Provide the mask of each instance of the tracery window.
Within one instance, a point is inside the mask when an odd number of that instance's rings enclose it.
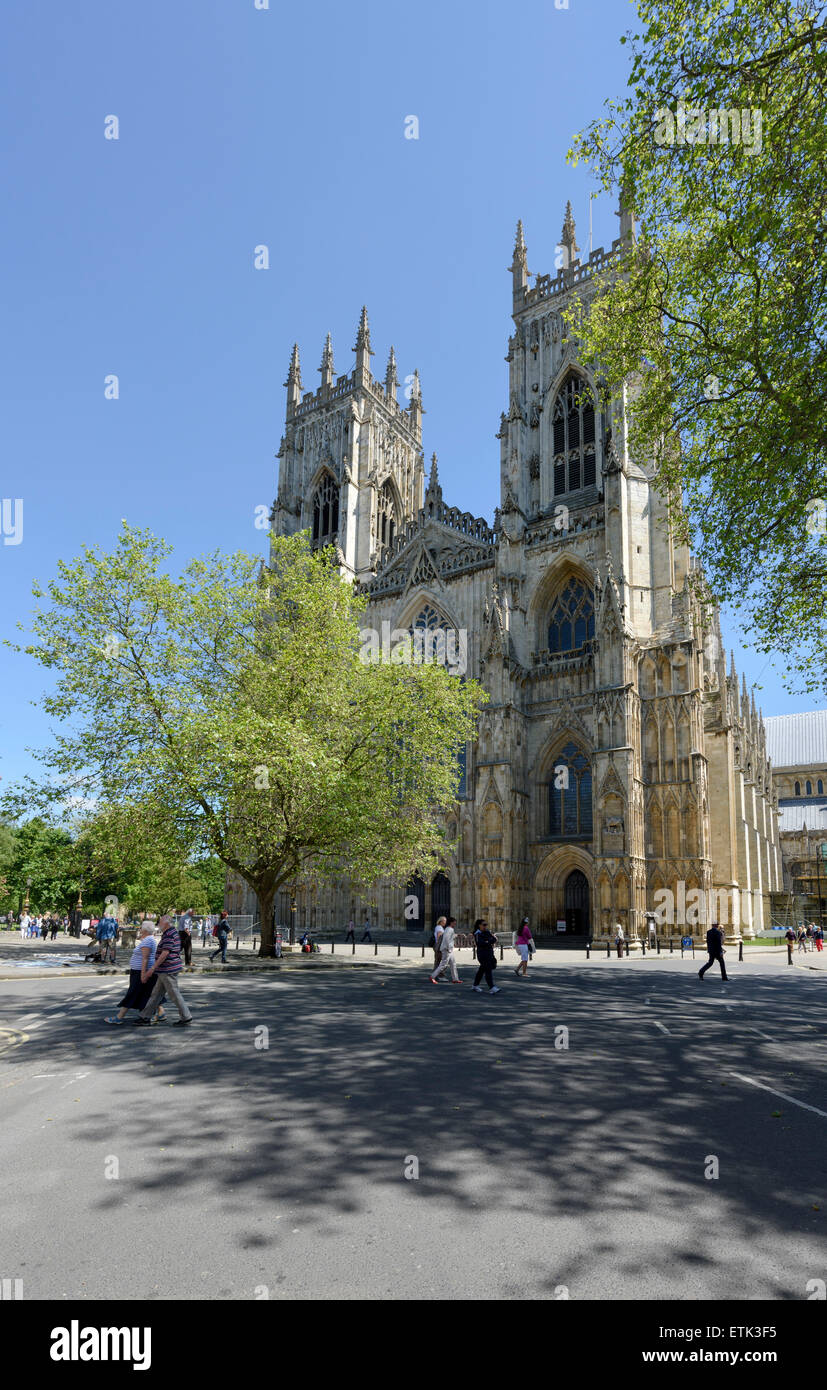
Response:
[[[386,480],[379,492],[377,504],[377,541],[379,548],[383,549],[392,545],[396,531],[396,516],[393,493],[390,483]]]
[[[794,785],[794,796],[800,796],[801,794],[800,782],[796,781]]]
[[[413,651],[414,659],[436,660],[441,664],[450,666],[456,662],[461,650],[456,641],[457,634],[448,625],[433,605],[426,603],[411,625],[411,633],[415,638],[417,632],[426,634],[424,642],[415,642]],[[465,799],[467,795],[467,762],[468,744],[463,742],[456,751],[459,771],[457,799]],[[460,673],[459,679],[465,679]]]
[[[592,595],[581,581],[571,577],[555,599],[549,616],[548,635],[548,652],[553,653],[576,652],[594,637],[594,605]]]
[[[810,780],[806,780],[806,795],[808,796],[812,795],[812,784]]]
[[[575,375],[568,378],[556,399],[553,414],[554,496],[594,485],[596,474],[595,449],[595,410],[591,389],[582,377]]]
[[[331,474],[326,474],[314,495],[313,508],[312,542],[314,547],[318,547],[333,543],[336,539],[339,527],[339,490]]]
[[[589,760],[573,742],[569,742],[555,758],[549,790],[549,835],[553,837],[591,837],[593,832],[592,787],[592,775]]]

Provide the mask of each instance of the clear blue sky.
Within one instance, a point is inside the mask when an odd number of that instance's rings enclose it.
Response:
[[[305,389],[315,387],[325,332],[333,334],[337,373],[350,369],[360,306],[368,304],[378,374],[393,341],[402,377],[418,366],[423,382],[425,453],[437,452],[447,500],[491,518],[498,499],[498,422],[506,397],[511,254],[517,217],[524,218],[531,271],[551,271],[567,198],[572,199],[581,247],[588,248],[589,173],[564,163],[571,136],[624,88],[628,53],[617,41],[635,20],[627,0],[570,0],[566,10],[547,0],[332,4],[327,0],[256,10],[253,0],[141,0],[141,4],[13,0],[3,16],[4,215],[0,239],[4,302],[1,496],[24,500],[24,542],[0,548],[3,637],[30,613],[32,579],[46,580],[85,543],[111,544],[123,516],[168,538],[181,559],[216,547],[265,549],[254,508],[273,502],[290,345],[300,344]],[[9,781],[30,765],[23,748],[48,739],[47,723],[29,703],[42,689],[43,673],[28,658],[5,653],[0,684],[0,776]],[[785,695],[762,659],[736,652],[749,681],[761,678],[765,713],[812,707]],[[594,245],[608,244],[618,232],[612,200],[594,203]],[[104,399],[104,377],[119,375],[120,400]],[[253,269],[253,249],[269,246],[270,270]],[[119,140],[104,139],[105,117],[119,117]],[[403,138],[408,115],[420,119],[420,139]]]

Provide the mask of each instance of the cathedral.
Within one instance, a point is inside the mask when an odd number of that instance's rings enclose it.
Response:
[[[307,528],[315,545],[334,545],[341,570],[368,598],[367,621],[377,629],[460,633],[466,672],[488,691],[476,739],[465,748],[457,802],[447,820],[447,863],[432,881],[356,887],[347,881],[298,884],[278,901],[277,920],[315,929],[340,929],[351,917],[379,929],[430,928],[438,913],[452,911],[462,930],[484,915],[496,931],[512,930],[526,913],[536,934],[576,940],[606,935],[618,921],[636,944],[655,912],[662,935],[704,934],[708,919],[724,922],[731,941],[769,925],[769,898],[782,884],[777,805],[762,714],[724,655],[717,612],[699,601],[691,552],[671,535],[667,503],[627,447],[628,388],[609,399],[602,381],[583,365],[563,313],[576,295],[588,305],[598,275],[617,266],[635,234],[633,216],[622,210],[618,240],[581,261],[568,205],[554,274],[529,275],[522,224],[518,224],[512,262],[512,330],[507,344],[508,386],[499,425],[500,503],[491,523],[445,501],[435,455],[426,473],[422,437],[422,395],[418,372],[408,377],[403,407],[393,347],[382,379],[373,375],[369,316],[362,310],[352,371],[337,377],[329,335],[323,351],[318,389],[303,391],[298,347],[294,347],[287,379],[287,409],[272,522],[277,535]],[[229,894],[232,911],[256,906]]]

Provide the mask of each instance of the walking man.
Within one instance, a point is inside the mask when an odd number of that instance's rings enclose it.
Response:
[[[440,940],[440,964],[430,978],[432,983],[437,983],[440,975],[446,968],[450,968],[452,983],[462,983],[458,976],[454,952],[455,932],[454,928],[455,918],[449,918],[442,933]]]
[[[619,959],[623,957],[624,941],[624,931],[621,923],[617,922],[615,926],[615,943],[617,951],[617,955]]]
[[[372,941],[370,926],[369,916],[366,915],[364,926],[364,931],[360,942],[364,942],[365,940]]]
[[[191,963],[192,951],[192,929],[193,909],[189,909],[182,915],[178,919],[179,942],[185,965],[189,967]]]
[[[345,940],[345,945],[349,940],[355,944],[355,925],[353,919],[349,919]]]
[[[705,973],[716,960],[720,964],[722,980],[727,982],[728,978],[726,971],[724,959],[724,935],[718,923],[713,923],[706,933],[707,950],[709,957],[708,961],[699,971],[699,978],[703,979]]]
[[[189,1026],[192,1022],[192,1016],[179,988],[178,979],[181,969],[181,961],[179,933],[169,914],[160,919],[159,926],[163,929],[154,964],[148,973],[156,976],[156,981],[148,1002],[139,1014],[137,1022],[139,1026],[150,1026],[157,1010],[166,994],[175,1003],[180,1016],[173,1026]]]
[[[487,922],[483,919],[479,919],[475,924],[474,935],[476,942],[478,968],[473,987],[475,992],[482,992],[480,981],[484,977],[491,993],[500,993],[499,987],[493,984],[493,971],[496,967],[495,948],[497,944],[497,937],[489,930]]]
[[[216,955],[220,953],[221,957],[222,963],[226,963],[226,953],[229,931],[228,912],[223,910],[215,930],[218,943],[217,949],[211,953],[210,960],[210,964],[214,960]]]

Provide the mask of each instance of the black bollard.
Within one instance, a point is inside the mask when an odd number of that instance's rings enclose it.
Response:
[[[644,940],[641,941],[642,956],[645,957],[646,953],[646,945]]]
[[[401,955],[401,944],[399,941],[397,944],[397,953],[398,959]]]
[[[656,936],[656,951],[658,955],[661,953],[661,949],[660,940],[659,936]]]
[[[422,944],[421,951],[421,958],[424,959],[425,953],[425,948],[424,944]]]
[[[611,955],[611,948],[609,940],[607,938],[606,949],[606,955],[609,959]]]
[[[743,962],[743,940],[739,942],[739,962]]]
[[[629,956],[629,944],[628,939],[625,943],[625,952],[627,959]]]
[[[377,956],[378,954],[378,941],[374,942],[374,955]]]
[[[331,939],[331,953],[332,955],[335,951],[335,941]]]
[[[788,965],[792,966],[793,962],[793,950],[792,943],[788,941],[787,943],[788,955]]]
[[[503,959],[503,948],[504,947],[500,946],[500,961],[504,960]]]
[[[670,954],[674,954],[674,943],[672,938],[670,936],[669,941]]]
[[[352,944],[352,954],[355,955],[356,944],[354,939],[353,943]]]
[[[587,943],[586,948],[586,955],[587,961],[590,957],[590,945],[591,944]]]

